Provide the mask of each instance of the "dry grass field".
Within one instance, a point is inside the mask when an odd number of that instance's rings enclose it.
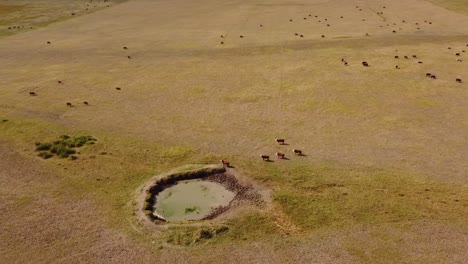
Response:
[[[9,1],[0,1],[0,263],[386,263],[468,263],[468,83],[468,2],[457,0],[278,0],[262,1],[165,0],[95,1],[96,9],[85,11],[88,1]],[[195,226],[173,225],[156,231],[141,225],[134,215],[135,193],[139,187],[155,175],[186,164],[215,162],[228,159],[238,173],[271,192],[271,206],[264,209],[244,209],[220,219]],[[53,141],[64,135],[93,135],[98,142],[79,148],[76,160],[55,158],[45,159],[38,158],[35,143]],[[209,239],[199,237],[201,229],[228,226],[228,231]],[[257,156],[264,153],[273,157],[276,151],[285,152],[289,159],[264,162]],[[294,156],[292,148],[302,149],[305,156]],[[287,145],[275,144],[278,137],[285,137]],[[437,79],[426,78],[426,72],[435,75]],[[17,25],[26,27],[14,30],[7,27]]]

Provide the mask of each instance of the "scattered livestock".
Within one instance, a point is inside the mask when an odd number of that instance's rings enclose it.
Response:
[[[89,106],[89,102],[85,101],[82,103],[87,106]]]
[[[285,139],[283,138],[278,138],[277,137],[276,142],[282,145],[286,144],[285,143]]]
[[[66,104],[68,107],[72,107],[73,106],[72,103],[68,102]]]
[[[426,77],[431,77],[433,75],[430,73],[426,73]]]
[[[456,81],[458,83],[462,83],[462,80],[459,78],[457,78]]]
[[[47,44],[51,44],[51,42],[49,41],[47,41]]]
[[[230,167],[230,165],[229,161],[221,159],[220,161],[223,165],[223,167]]]
[[[363,63],[362,61],[362,65],[365,67],[369,67],[369,66],[368,62],[364,61]]]
[[[293,149],[293,153],[296,155],[302,156],[303,155],[302,150],[297,149]]]
[[[119,87],[114,88],[117,90],[121,90],[121,88]]]
[[[276,156],[281,159],[285,159],[285,154],[280,152],[276,152]]]
[[[128,59],[132,59],[131,58],[130,54],[129,56],[127,56]]]
[[[432,79],[436,79],[438,78],[434,75],[431,75],[430,78]]]
[[[29,95],[32,96],[36,96],[38,95],[34,92],[29,92]]]
[[[60,80],[57,81],[58,84],[62,84],[62,81]]]
[[[395,59],[399,59],[399,56],[397,55],[394,56]]]
[[[268,155],[261,155],[259,156],[263,159],[261,160],[268,161],[270,160]]]
[[[400,69],[400,68],[397,64],[395,67],[396,69]]]
[[[124,45],[123,49],[126,50],[129,48],[125,46]]]

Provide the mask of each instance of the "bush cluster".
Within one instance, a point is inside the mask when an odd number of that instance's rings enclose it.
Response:
[[[59,140],[57,140],[52,143],[46,143],[36,142],[36,151],[40,151],[39,152],[38,156],[47,159],[52,157],[55,155],[61,158],[69,158],[74,160],[78,157],[72,154],[77,154],[75,149],[83,146],[87,144],[93,144],[97,141],[94,137],[90,136],[81,136],[71,137],[67,135],[63,135],[59,137]]]

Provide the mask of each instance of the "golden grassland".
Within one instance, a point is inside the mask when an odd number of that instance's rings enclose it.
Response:
[[[173,2],[137,0],[124,3],[37,30],[2,38],[0,44],[0,189],[1,254],[6,262],[112,262],[279,263],[422,263],[462,263],[468,258],[465,247],[468,236],[467,134],[468,128],[468,85],[455,83],[455,77],[468,81],[467,34],[468,18],[424,1],[371,1],[251,2],[183,1]],[[271,192],[271,204],[268,208],[239,210],[217,220],[189,226],[173,225],[154,231],[142,225],[135,216],[135,191],[153,176],[187,164],[218,162],[221,158],[229,160],[239,174]],[[50,142],[65,134],[73,136],[92,135],[97,143],[77,149],[76,160],[53,158],[44,160],[36,156],[35,142]],[[268,154],[273,157],[275,151],[284,151],[289,159],[264,162],[257,155]],[[226,229],[218,235],[206,238],[204,231]],[[286,137],[288,145],[279,146],[273,141],[277,137]],[[314,14],[327,18],[330,28],[313,18]],[[306,155],[301,157],[292,155],[291,148],[301,148]],[[376,14],[385,5],[386,22]],[[425,78],[427,71],[437,75],[437,81]],[[438,2],[450,8],[455,1]],[[305,35],[302,40],[294,36],[295,31]],[[341,64],[342,57],[350,63],[346,68]],[[362,67],[361,61],[368,61],[371,67]]]

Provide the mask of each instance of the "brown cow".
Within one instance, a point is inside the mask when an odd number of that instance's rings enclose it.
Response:
[[[302,155],[302,151],[297,149],[293,149],[294,154],[297,155],[301,156]]]
[[[281,159],[284,159],[285,158],[285,154],[280,152],[276,152],[276,156]]]
[[[269,161],[270,160],[268,155],[260,155],[261,158],[265,161]]]
[[[460,56],[460,53],[457,53],[454,55],[459,56]]]
[[[123,49],[126,50],[129,48],[125,46],[124,45]]]
[[[400,69],[398,65],[395,66],[396,69]]]
[[[32,96],[36,96],[38,95],[34,92],[29,92],[29,95]]]
[[[394,56],[395,59],[399,59],[399,56],[395,55],[397,56]]]
[[[456,80],[457,83],[462,83],[462,79],[458,78]]]
[[[221,159],[220,161],[223,165],[223,167],[230,167],[230,165],[229,161]]]
[[[362,65],[365,67],[369,67],[369,64],[365,61],[361,63],[363,64]]]
[[[121,90],[121,88],[119,87],[114,88],[117,90]]]
[[[434,75],[429,76],[432,78],[430,79],[436,79],[438,78]]]
[[[66,104],[67,106],[72,107],[73,106],[72,103],[68,102]]]
[[[89,103],[86,101],[84,101],[83,104],[87,106],[89,106]]]
[[[431,77],[433,75],[430,73],[426,73],[426,77]]]
[[[282,145],[285,143],[285,139],[283,138],[278,138],[277,137],[276,142]]]

